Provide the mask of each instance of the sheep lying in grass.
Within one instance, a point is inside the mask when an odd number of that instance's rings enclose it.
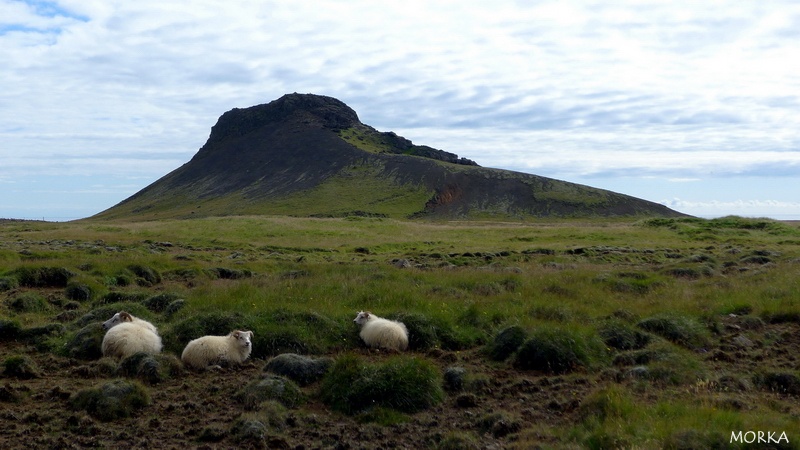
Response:
[[[139,352],[143,352],[151,354],[158,354],[162,348],[162,342],[155,326],[148,322],[133,316],[125,311],[121,311],[103,324],[103,328],[107,330],[101,345],[102,356],[113,357],[123,359]]]
[[[408,349],[408,332],[406,326],[400,322],[388,320],[377,316],[369,312],[361,311],[354,320],[355,323],[361,326],[360,338],[370,347],[381,348],[398,351],[402,351]]]
[[[226,336],[204,336],[189,342],[182,353],[181,358],[185,365],[197,369],[202,369],[222,363],[231,363],[240,364],[248,358],[252,350],[253,331],[234,330]]]

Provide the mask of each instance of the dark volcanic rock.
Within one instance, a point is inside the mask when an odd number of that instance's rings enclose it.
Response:
[[[245,135],[262,127],[287,120],[298,120],[302,123],[309,125],[313,124],[324,128],[336,130],[348,128],[360,123],[356,112],[342,102],[332,97],[316,95],[304,95],[295,93],[286,95],[272,102],[243,109],[236,108],[223,114],[212,129],[208,142],[203,148],[207,147],[211,144],[227,139]]]

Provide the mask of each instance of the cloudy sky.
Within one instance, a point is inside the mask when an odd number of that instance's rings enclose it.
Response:
[[[251,0],[177,2],[169,0],[0,0],[0,217],[64,220],[86,217],[107,209],[189,160],[205,142],[217,118],[228,109],[266,103],[292,91],[334,96],[355,109],[364,124],[475,160],[480,165],[532,173],[616,191],[659,202],[686,213],[708,218],[730,214],[800,220],[800,4],[795,1],[485,1]]]

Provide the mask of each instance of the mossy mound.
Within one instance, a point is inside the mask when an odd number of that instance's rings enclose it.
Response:
[[[91,300],[93,296],[94,291],[89,285],[76,283],[70,283],[65,289],[64,293],[67,299],[73,300],[81,302],[85,302]]]
[[[14,320],[0,319],[0,341],[11,341],[17,339],[20,335],[22,331],[22,327],[18,321]]]
[[[333,363],[333,358],[316,358],[304,356],[292,353],[288,353],[278,355],[269,360],[263,370],[283,376],[292,380],[302,386],[305,386],[320,380],[328,371]]]
[[[3,364],[3,376],[21,379],[31,379],[41,377],[41,372],[34,360],[27,356],[23,355],[15,355],[7,358]]]
[[[408,313],[394,314],[387,316],[388,319],[399,321],[405,325],[408,331],[409,339],[409,350],[428,350],[437,347],[448,350],[460,350],[468,348],[476,344],[476,338],[459,333],[453,326],[446,321],[428,317],[422,314]]]
[[[515,356],[513,363],[515,368],[525,370],[537,370],[552,373],[565,373],[580,369],[586,369],[605,363],[605,347],[597,336],[566,328],[542,328],[533,332],[528,340],[520,347]]]
[[[598,334],[606,345],[618,350],[631,350],[644,348],[652,339],[649,335],[635,328],[629,324],[621,320],[615,319],[610,319],[598,327]]]
[[[21,267],[14,270],[11,275],[15,276],[18,281],[19,285],[27,287],[44,288],[62,288],[66,287],[69,281],[75,274],[67,269],[59,267]]]
[[[137,378],[149,384],[157,384],[180,375],[184,373],[183,365],[175,355],[169,354],[151,354],[140,352],[123,359],[120,363],[119,369],[119,373],[124,376]]]
[[[80,329],[73,337],[68,340],[63,349],[63,355],[82,360],[93,360],[102,357],[102,352],[101,347],[105,332],[100,322],[93,322]]]
[[[98,387],[80,391],[72,395],[69,400],[70,407],[75,410],[83,410],[96,419],[103,421],[112,421],[117,419],[130,417],[151,404],[151,399],[146,389],[136,381],[124,380],[115,380],[104,383]]]
[[[276,401],[289,408],[294,408],[303,402],[305,398],[299,387],[292,381],[283,377],[267,374],[264,378],[251,382],[241,390],[234,395],[234,398],[244,404],[245,408],[252,410],[257,409],[260,404],[267,401]]]
[[[708,335],[708,330],[696,320],[691,318],[677,315],[659,315],[644,319],[637,324],[639,328],[662,337],[674,343],[690,349],[699,349],[707,346],[709,342]]]
[[[348,414],[356,414],[372,407],[384,407],[408,413],[413,413],[434,406],[442,400],[444,395],[441,383],[441,376],[437,368],[427,360],[411,356],[395,356],[381,363],[368,363],[354,355],[346,355],[339,358],[323,380],[321,395],[323,401],[335,410]]]
[[[522,327],[514,325],[501,330],[495,337],[493,341],[486,347],[486,352],[491,359],[497,361],[504,361],[514,353],[524,342],[527,336],[527,332]]]
[[[21,313],[41,312],[47,309],[47,302],[43,296],[34,292],[25,292],[11,299],[9,303],[9,307],[16,312]]]

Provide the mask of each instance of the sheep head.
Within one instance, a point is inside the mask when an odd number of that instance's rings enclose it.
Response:
[[[354,320],[354,324],[355,323],[359,325],[362,325],[367,322],[370,318],[371,314],[369,311],[360,311]]]
[[[104,330],[108,330],[121,323],[126,322],[130,322],[134,319],[130,314],[125,311],[120,311],[113,316],[108,320],[103,323],[102,326]]]
[[[234,339],[235,339],[238,345],[244,348],[249,348],[252,344],[252,339],[255,334],[251,331],[245,331],[235,330],[229,335]]]

